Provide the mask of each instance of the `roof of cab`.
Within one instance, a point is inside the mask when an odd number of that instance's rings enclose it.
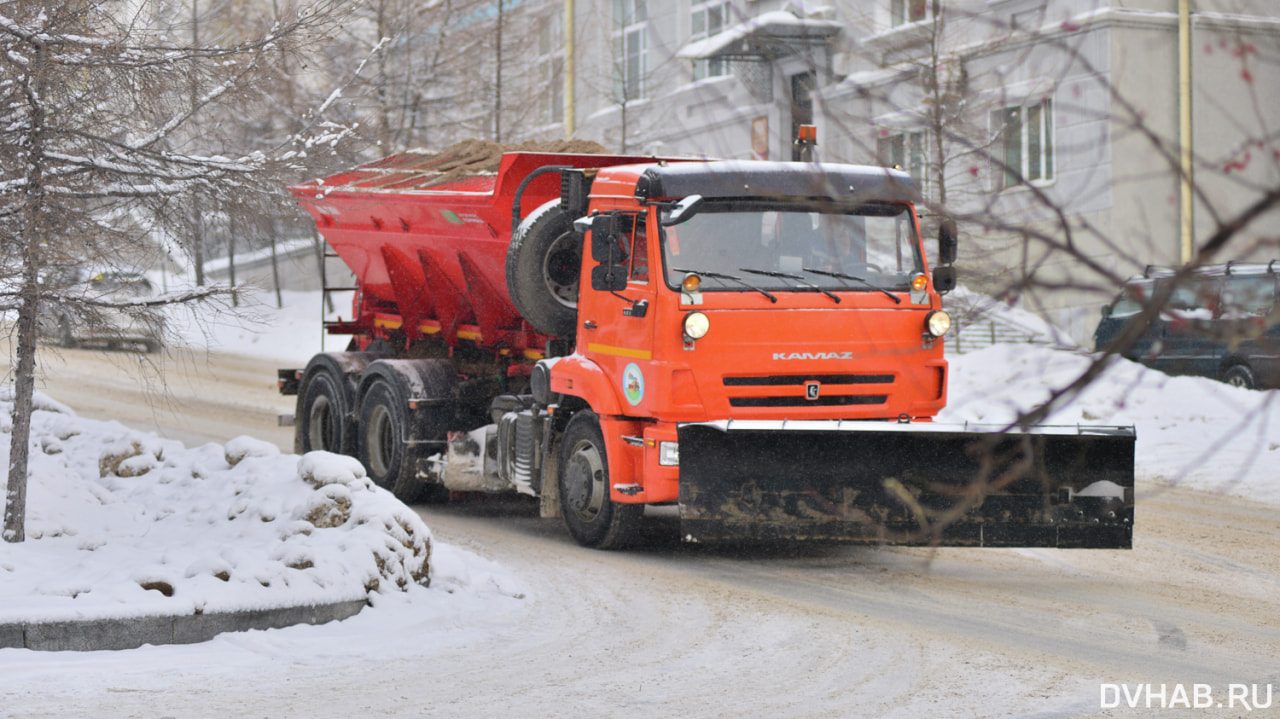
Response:
[[[920,196],[911,177],[900,171],[881,167],[839,164],[735,160],[665,163],[650,165],[644,169],[635,185],[635,198],[640,199],[676,199],[696,194],[708,198],[751,197],[792,197],[915,202]]]

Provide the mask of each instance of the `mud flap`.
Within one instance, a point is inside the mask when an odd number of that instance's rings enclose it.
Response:
[[[1130,427],[1037,427],[1024,432],[997,432],[966,426],[925,423],[724,421],[681,425],[678,429],[680,460],[679,505],[683,538],[696,542],[812,540],[947,546],[1130,548],[1132,544],[1135,433]]]

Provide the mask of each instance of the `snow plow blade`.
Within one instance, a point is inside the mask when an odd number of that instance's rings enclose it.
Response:
[[[938,546],[1132,548],[1135,433],[1131,427],[1035,427],[1025,431],[985,431],[971,426],[924,423],[903,424],[842,421],[723,421],[681,425],[678,429],[680,457],[679,505],[683,538],[696,542],[809,540]]]

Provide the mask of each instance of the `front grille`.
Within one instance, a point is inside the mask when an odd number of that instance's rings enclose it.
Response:
[[[888,395],[832,395],[824,396],[811,400],[801,396],[741,397],[733,397],[729,399],[730,406],[737,407],[800,407],[866,405],[885,404]]]
[[[882,375],[797,375],[742,377],[723,377],[724,386],[788,386],[803,385],[809,382],[817,382],[824,385],[833,384],[890,384],[894,382],[894,376],[887,374]]]
[[[894,384],[896,377],[892,374],[810,374],[804,375],[732,376],[722,377],[723,386],[737,389],[738,396],[729,396],[729,406],[763,408],[854,406],[881,405],[886,403],[888,394],[850,394],[867,385],[880,385],[876,389],[882,392],[890,388],[882,386]],[[819,396],[811,398],[806,396],[808,387],[814,384],[819,386]],[[777,388],[774,392],[764,388]]]

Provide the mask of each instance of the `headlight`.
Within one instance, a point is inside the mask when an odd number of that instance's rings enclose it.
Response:
[[[703,312],[693,312],[686,315],[683,322],[683,329],[685,336],[691,339],[696,340],[705,336],[709,329],[709,319]]]
[[[948,313],[941,310],[929,312],[926,318],[926,331],[934,337],[941,337],[947,333],[951,326],[951,319]]]
[[[659,443],[659,466],[679,466],[679,451],[677,442],[663,441]]]

